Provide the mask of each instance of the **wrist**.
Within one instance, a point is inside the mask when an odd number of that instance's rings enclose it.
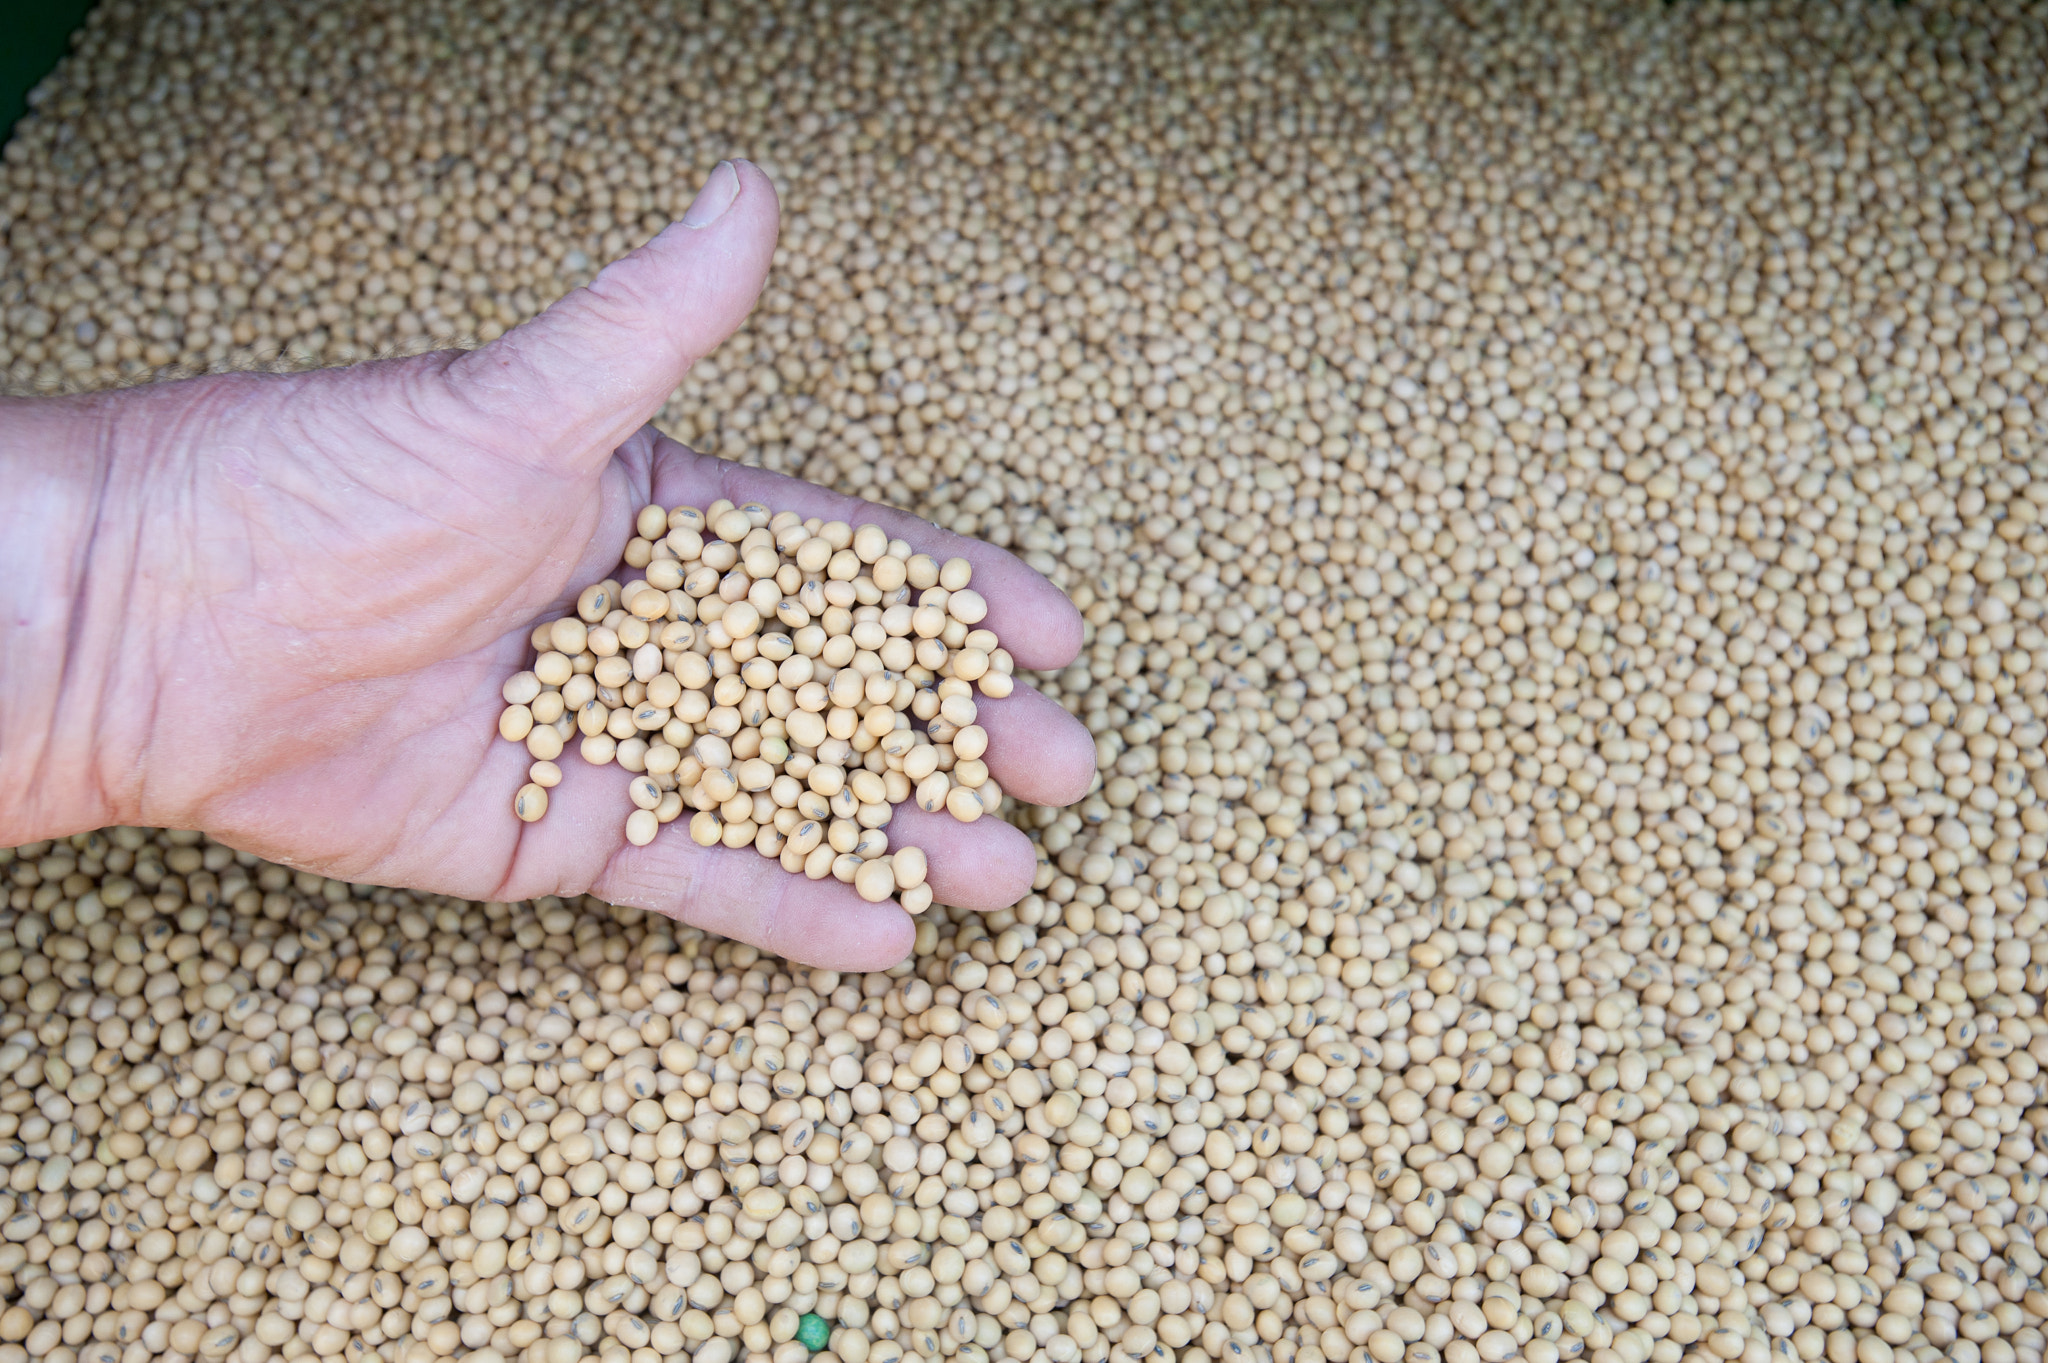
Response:
[[[61,836],[123,821],[133,807],[109,758],[121,742],[114,666],[135,558],[133,529],[120,534],[112,508],[123,501],[112,433],[114,396],[0,400],[0,566],[0,717],[0,846]]]

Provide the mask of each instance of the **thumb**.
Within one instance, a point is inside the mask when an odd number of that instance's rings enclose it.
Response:
[[[482,418],[492,446],[523,460],[540,460],[568,474],[595,468],[660,409],[689,367],[739,327],[753,306],[765,280],[778,235],[779,209],[775,186],[759,168],[744,160],[719,162],[682,218],[526,323],[450,363],[445,375],[455,397]]]

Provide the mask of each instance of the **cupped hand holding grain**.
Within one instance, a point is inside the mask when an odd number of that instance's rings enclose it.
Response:
[[[523,665],[534,620],[572,610],[576,589],[614,570],[638,508],[733,500],[883,527],[933,555],[969,559],[993,628],[1022,668],[1061,668],[1078,653],[1082,622],[1063,594],[1008,554],[894,511],[691,451],[646,424],[686,370],[742,322],[763,286],[779,216],[772,183],[751,164],[723,163],[684,219],[537,318],[484,348],[298,375],[228,375],[86,399],[29,401],[2,408],[16,488],[0,541],[11,615],[0,705],[0,845],[118,823],[200,828],[281,863],[340,877],[498,901],[583,893],[659,911],[810,964],[841,969],[885,968],[910,950],[912,923],[895,905],[865,903],[850,884],[792,876],[750,850],[704,849],[681,837],[632,848],[619,833],[633,807],[620,773],[564,762],[547,820],[522,824],[506,811],[530,761],[521,747],[495,741],[500,682]],[[1088,731],[1058,706],[1022,687],[984,708],[989,768],[1005,790],[1027,801],[1063,805],[1085,794],[1095,767]],[[965,825],[901,808],[891,840],[927,848],[937,896],[968,908],[1006,906],[1028,891],[1036,862],[1026,836],[1000,819]]]

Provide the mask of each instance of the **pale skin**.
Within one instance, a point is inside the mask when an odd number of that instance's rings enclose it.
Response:
[[[565,756],[546,819],[526,825],[510,809],[531,757],[496,735],[502,681],[529,662],[532,623],[571,610],[578,589],[613,572],[640,506],[706,505],[720,497],[885,528],[932,555],[969,558],[993,628],[1023,668],[1061,668],[1078,654],[1082,621],[1060,591],[1007,553],[878,506],[691,451],[647,424],[687,369],[741,324],[764,283],[778,228],[776,191],[759,169],[738,161],[717,167],[687,217],[528,324],[479,349],[291,376],[218,376],[130,392],[0,403],[0,610],[0,846],[119,824],[198,828],[273,861],[339,878],[498,901],[580,893],[656,911],[810,965],[843,970],[885,969],[909,952],[913,921],[892,903],[866,904],[849,885],[792,876],[752,850],[700,849],[675,827],[643,849],[625,844],[628,776]],[[1058,805],[1080,798],[1094,777],[1090,735],[1059,706],[1021,685],[1009,700],[981,702],[991,773],[1019,800]],[[904,805],[893,816],[890,840],[924,847],[940,901],[993,910],[1028,893],[1036,859],[1025,835],[997,819],[966,825]]]

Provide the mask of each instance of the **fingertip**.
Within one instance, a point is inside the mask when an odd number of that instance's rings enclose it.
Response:
[[[1061,706],[1028,686],[1019,686],[1008,698],[977,700],[977,721],[989,734],[988,762],[1007,792],[1031,803],[1060,807],[1085,797],[1096,777],[1096,749],[1087,729]]]
[[[945,813],[929,814],[909,804],[897,809],[889,827],[892,846],[915,846],[926,853],[929,883],[938,902],[985,913],[1010,907],[1030,891],[1037,866],[1037,853],[1027,835],[999,818],[986,816],[968,825]]]
[[[1053,586],[1059,597],[1059,609],[1053,612],[1054,619],[1048,623],[1048,638],[1043,655],[1024,660],[1024,665],[1034,669],[1048,670],[1066,667],[1077,658],[1085,642],[1085,625],[1081,614],[1064,592]]]
[[[731,162],[740,180],[739,200],[753,202],[756,195],[765,196],[758,206],[774,211],[779,223],[779,193],[772,178],[757,164],[744,158],[733,158]]]
[[[1084,643],[1084,624],[1079,611],[1059,588],[1027,565],[1015,560],[1015,581],[1007,585],[1001,593],[1002,610],[991,604],[991,628],[1020,667],[1039,672],[1066,667],[1077,657]]]
[[[1099,773],[1094,759],[1093,743],[1084,740],[1084,746],[1069,752],[1065,761],[1054,768],[1049,764],[1047,782],[1051,790],[1045,798],[1034,802],[1056,808],[1063,808],[1081,801],[1093,789]]]
[[[779,234],[779,200],[772,183],[756,165],[734,161],[739,187],[716,213],[709,211],[727,177],[715,172],[700,204],[635,249],[605,265],[589,283],[559,298],[540,314],[480,348],[456,356],[439,371],[440,392],[422,401],[454,400],[484,443],[556,471],[585,476],[611,457],[617,446],[661,408],[691,364],[720,345],[750,314],[766,281]]]
[[[792,903],[780,915],[768,947],[787,960],[810,967],[848,972],[884,971],[903,961],[914,948],[915,926],[911,917],[894,901],[871,903],[860,898],[852,888],[833,879],[811,882],[794,878],[787,892]]]
[[[879,972],[891,969],[909,957],[915,948],[916,926],[914,918],[902,910],[900,905],[869,906],[874,920],[873,926],[863,934],[856,948],[848,950],[846,964],[835,967],[821,964],[821,968],[835,968],[845,971]]]

